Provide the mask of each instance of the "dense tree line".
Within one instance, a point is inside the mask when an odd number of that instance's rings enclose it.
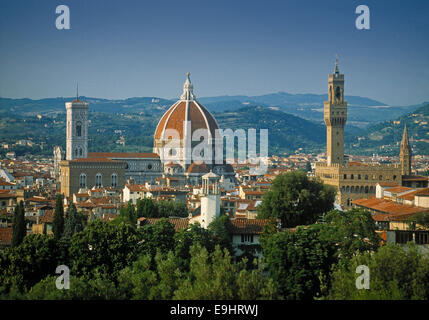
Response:
[[[346,212],[331,210],[333,200],[330,191],[317,181],[310,181],[299,173],[292,173],[280,176],[270,192],[264,197],[261,215],[278,218],[287,227],[280,230],[275,220],[265,228],[260,245],[264,258],[257,260],[251,253],[236,257],[231,237],[231,222],[225,214],[219,217],[205,230],[197,223],[177,232],[167,218],[162,218],[155,223],[137,227],[135,222],[139,216],[150,216],[159,210],[155,204],[146,200],[139,202],[136,207],[130,205],[122,207],[120,216],[110,222],[94,221],[85,226],[74,205],[68,206],[62,233],[55,236],[29,235],[14,246],[0,252],[0,299],[250,299],[429,299],[429,258],[417,250],[416,246],[382,245],[370,213],[361,209],[353,209]],[[55,285],[56,280],[55,269],[57,265],[68,265],[71,274],[69,290],[58,290]],[[367,265],[370,271],[370,290],[356,288],[356,267],[360,265]],[[301,200],[313,197],[324,198],[325,209],[302,204]],[[21,209],[18,204],[16,211],[17,218]],[[268,205],[267,198],[275,202]]]

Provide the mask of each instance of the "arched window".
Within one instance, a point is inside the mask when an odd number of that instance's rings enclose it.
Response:
[[[383,179],[382,175],[379,175],[379,181],[382,181],[382,177]]]
[[[75,151],[75,155],[77,158],[78,154],[78,148],[76,148]]]
[[[82,124],[79,120],[76,124],[76,136],[79,137],[82,135]]]
[[[351,179],[354,179],[354,174],[351,174]]]
[[[102,185],[102,177],[101,173],[97,173],[95,179],[95,186],[97,187],[101,187]]]
[[[358,174],[358,180],[361,180],[361,174]]]
[[[368,186],[365,186],[365,192],[366,194],[370,191],[369,190]]]
[[[369,176],[368,178],[368,175],[365,175],[365,180],[368,180]]]
[[[86,188],[86,181],[87,177],[85,173],[81,173],[80,175],[79,184],[80,188]]]
[[[79,156],[82,156],[83,155],[83,151],[81,147],[79,147]]]
[[[350,189],[350,193],[354,193],[354,187],[353,185]]]
[[[393,175],[393,180],[396,180],[397,176],[395,175]]]
[[[350,193],[350,188],[348,185],[346,188],[346,193]]]
[[[117,187],[118,179],[118,177],[116,173],[113,173],[111,176],[111,186],[113,187]]]

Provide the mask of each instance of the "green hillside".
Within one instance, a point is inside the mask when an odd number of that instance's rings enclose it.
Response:
[[[366,154],[376,153],[390,155],[397,155],[399,152],[400,144],[402,137],[404,126],[406,124],[410,141],[414,154],[429,154],[429,103],[426,104],[414,111],[406,115],[399,117],[394,120],[387,121],[374,125],[367,129],[364,135],[358,136],[351,140],[347,149]]]

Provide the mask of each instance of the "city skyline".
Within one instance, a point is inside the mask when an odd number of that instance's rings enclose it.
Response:
[[[0,44],[7,49],[0,52],[0,65],[3,71],[0,81],[0,97],[36,99],[50,97],[73,96],[78,81],[81,95],[110,99],[118,99],[142,96],[152,96],[173,99],[179,96],[178,84],[182,83],[183,75],[189,71],[196,86],[196,97],[227,95],[258,95],[276,92],[326,94],[326,74],[333,71],[336,53],[339,55],[340,70],[348,75],[345,87],[346,94],[368,97],[390,105],[407,105],[418,104],[429,100],[429,63],[427,55],[429,33],[425,15],[429,5],[421,2],[405,7],[398,1],[369,1],[365,4],[370,8],[371,30],[358,30],[355,26],[357,3],[332,1],[321,3],[315,1],[267,2],[233,2],[201,3],[190,1],[185,5],[169,1],[158,3],[130,1],[118,3],[111,1],[98,2],[66,1],[62,3],[70,7],[71,30],[59,30],[55,29],[55,9],[60,3],[53,1],[25,1],[25,11],[22,3],[2,3]]]

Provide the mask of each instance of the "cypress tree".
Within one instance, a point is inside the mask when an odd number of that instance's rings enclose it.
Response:
[[[64,230],[64,211],[62,195],[57,195],[56,202],[56,204],[54,214],[53,224],[52,229],[55,239],[59,239],[62,237]]]
[[[68,208],[64,227],[64,237],[70,237],[75,233],[79,232],[83,230],[83,228],[81,220],[78,215],[77,210],[74,204],[72,203],[71,203]]]
[[[22,242],[26,234],[25,215],[24,205],[22,199],[19,204],[16,205],[14,212],[12,227],[13,229],[12,240],[11,244],[13,248],[14,247],[19,246]]]

